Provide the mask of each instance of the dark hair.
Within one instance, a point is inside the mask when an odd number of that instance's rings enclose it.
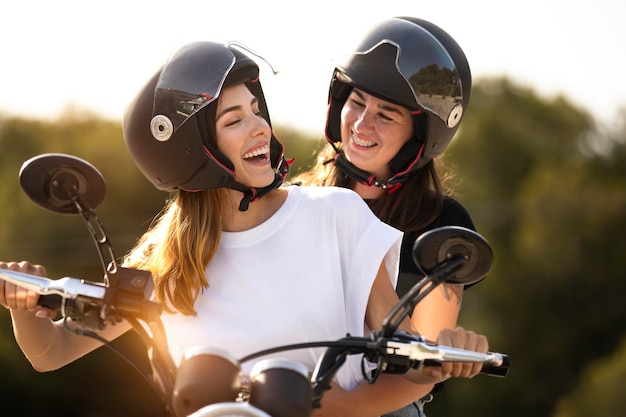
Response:
[[[407,179],[400,188],[389,194],[385,194],[383,197],[367,201],[373,212],[384,222],[405,232],[410,232],[422,230],[436,219],[441,213],[444,197],[444,192],[449,192],[447,185],[452,176],[448,173],[442,176],[438,173],[441,163],[440,158],[435,158],[418,170],[410,173]],[[343,173],[333,162],[335,151],[330,144],[325,144],[323,148],[319,153],[315,164],[310,170],[295,177],[292,182],[297,184],[319,186],[337,186],[354,190],[356,181]]]
[[[381,198],[369,200],[368,203],[374,213],[384,222],[406,232],[422,230],[436,219],[441,213],[443,202],[442,180],[440,179],[436,169],[434,160],[430,160],[427,164],[417,171],[410,173],[407,179],[398,190]]]

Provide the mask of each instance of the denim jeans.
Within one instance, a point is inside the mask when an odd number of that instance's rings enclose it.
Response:
[[[433,398],[429,395],[401,409],[385,415],[381,417],[426,417],[423,410],[424,404],[428,402]]]

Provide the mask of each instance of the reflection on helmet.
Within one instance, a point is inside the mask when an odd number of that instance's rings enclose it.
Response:
[[[414,143],[408,143],[390,164],[395,179],[401,182],[406,173],[420,168],[446,148],[456,132],[468,103],[471,86],[471,75],[467,59],[457,42],[440,28],[429,22],[411,17],[398,17],[385,20],[368,32],[352,53],[336,65],[329,92],[329,105],[326,132],[327,139],[333,144],[341,141],[340,118],[341,110],[352,88],[356,87],[379,98],[405,107],[412,111],[416,125]]]
[[[212,102],[218,97],[225,79],[235,64],[236,58],[231,50],[219,44],[193,43],[182,47],[174,54],[161,72],[154,92],[153,124],[152,134],[160,140],[166,140],[184,123],[205,106]]]
[[[269,190],[252,189],[236,182],[233,164],[216,147],[212,122],[218,98],[224,87],[244,82],[259,101],[259,108],[263,117],[271,124],[263,92],[258,78],[259,68],[255,61],[244,53],[238,44],[225,44],[213,42],[195,42],[179,48],[143,88],[127,109],[123,122],[124,137],[132,157],[141,171],[158,189],[170,191],[180,189],[192,191],[222,188],[231,188],[248,194],[251,202]],[[271,145],[272,166],[279,171],[271,188],[277,187],[285,176],[288,168],[283,156],[283,148],[272,132]]]

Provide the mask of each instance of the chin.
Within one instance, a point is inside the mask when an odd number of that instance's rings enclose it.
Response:
[[[272,175],[267,177],[262,180],[261,179],[257,179],[253,181],[248,181],[244,184],[247,186],[253,188],[261,189],[266,187],[272,184],[274,180],[275,176],[273,172]]]

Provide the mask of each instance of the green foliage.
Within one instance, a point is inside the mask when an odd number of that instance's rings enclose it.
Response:
[[[431,415],[501,416],[551,416],[559,398],[570,393],[578,384],[585,384],[585,368],[603,356],[617,351],[619,341],[625,336],[626,311],[622,306],[626,289],[623,272],[626,270],[626,165],[625,130],[601,137],[587,114],[559,98],[550,102],[537,97],[530,91],[511,85],[507,80],[489,80],[475,85],[469,114],[458,137],[445,155],[463,181],[457,189],[475,219],[478,229],[493,244],[496,262],[487,280],[466,293],[460,324],[488,334],[493,349],[511,354],[512,369],[506,380],[490,380],[481,376],[471,381],[451,381],[445,400],[436,405]],[[612,138],[610,145],[600,147],[611,152],[594,153],[589,150],[598,148],[592,141]],[[613,380],[614,386],[622,386],[626,380]],[[446,411],[437,415],[436,406]]]
[[[0,232],[0,249],[3,259],[21,259],[26,256],[31,260],[48,266],[50,275],[54,277],[57,264],[61,268],[59,273],[83,272],[95,264],[98,269],[98,259],[92,247],[80,216],[65,216],[46,211],[31,202],[19,188],[18,175],[22,163],[30,158],[43,153],[66,153],[85,159],[94,165],[104,176],[107,186],[107,195],[104,202],[96,211],[107,228],[119,256],[130,248],[139,234],[147,227],[147,223],[163,205],[166,195],[153,188],[133,164],[125,147],[119,123],[75,115],[69,115],[55,122],[20,119],[3,119],[0,123],[0,180],[4,186],[0,191],[4,226]],[[101,273],[93,279],[101,279]]]
[[[626,413],[626,402],[624,402],[622,387],[626,379],[626,339],[624,339],[619,349],[611,356],[598,359],[590,362],[583,375],[578,386],[567,396],[559,399],[554,417],[586,417],[591,416],[614,417],[623,417]]]
[[[309,169],[315,160],[316,152],[321,145],[327,141],[322,138],[313,138],[308,136],[289,127],[283,126],[276,126],[275,131],[276,137],[283,143],[285,159],[293,159],[293,163],[291,164],[289,173],[286,179],[287,181],[296,175]]]
[[[107,197],[102,205],[96,209],[119,256],[129,249],[162,205],[165,197],[148,183],[134,166],[126,152],[119,123],[75,115],[70,115],[55,122],[0,117],[0,194],[0,211],[3,217],[0,232],[0,257],[4,260],[28,260],[46,265],[50,277],[74,276],[100,282],[104,274],[92,241],[80,216],[54,214],[36,205],[19,188],[18,175],[22,163],[33,156],[45,153],[65,153],[83,158],[99,168],[107,183]],[[19,350],[13,337],[8,311],[0,308],[0,397],[8,409],[19,410],[19,415],[40,416],[117,416],[121,414],[132,416],[148,416],[159,402],[148,386],[131,367],[107,349],[103,349],[58,371],[42,374],[35,372]],[[136,336],[128,334],[118,342],[141,361],[145,354]]]

